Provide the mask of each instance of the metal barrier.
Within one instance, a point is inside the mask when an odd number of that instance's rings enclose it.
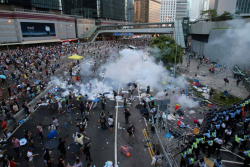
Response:
[[[159,135],[159,131],[158,131],[156,126],[154,122],[152,124],[155,129],[155,130],[157,137],[159,143],[163,154],[167,162],[168,167],[178,167],[177,163],[172,155],[173,154],[167,154],[166,150],[169,150],[167,144],[166,147],[164,147],[161,140]],[[150,108],[148,102],[146,102],[147,108],[149,112],[150,110]]]
[[[49,91],[55,87],[57,86],[55,85],[57,84],[53,83],[52,84],[48,86],[45,90],[35,97],[32,101],[27,104],[33,106],[35,106],[36,105],[38,100],[41,98],[45,97],[46,93],[47,95]],[[13,116],[16,118],[17,122],[19,122],[24,119],[26,118],[26,114],[24,109],[22,108],[18,113]],[[15,126],[15,124],[13,120],[9,120],[7,123],[8,130],[9,129],[13,129]],[[60,81],[63,81],[64,76],[69,76],[69,72],[68,71],[65,75],[59,78]],[[75,71],[78,67],[78,65],[73,68],[72,67],[72,71]]]
[[[248,73],[246,73],[240,69],[240,66],[239,68],[236,64],[234,67],[234,70],[233,75],[235,79],[241,79],[243,83],[243,84],[248,91],[250,91],[250,74]]]

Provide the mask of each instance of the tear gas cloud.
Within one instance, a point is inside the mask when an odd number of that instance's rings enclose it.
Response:
[[[110,92],[114,89],[115,91],[118,87],[120,82],[125,87],[128,82],[134,82],[145,88],[149,85],[152,89],[156,90],[153,92],[165,90],[169,84],[177,86],[183,85],[184,81],[184,76],[181,76],[175,79],[169,76],[169,74],[161,63],[160,64],[156,64],[153,57],[147,56],[147,60],[143,59],[145,54],[142,50],[136,51],[128,49],[123,49],[118,53],[110,51],[110,58],[98,69],[97,74],[100,74],[102,76],[103,71],[105,76],[105,80],[103,83],[102,81],[92,77],[93,72],[92,68],[94,64],[94,61],[89,59],[80,64],[81,69],[80,76],[81,83],[78,83],[73,86],[67,85],[66,81],[62,82],[61,83],[58,79],[54,79],[54,82],[59,85],[65,90],[62,94],[63,97],[67,96],[71,91],[76,97],[80,92],[83,96],[87,94],[90,100],[93,100],[99,93]],[[167,85],[163,85],[162,82],[167,82]],[[165,92],[159,92],[158,96],[164,93]],[[118,59],[119,54],[120,58]]]
[[[188,97],[184,95],[182,96],[176,95],[170,100],[181,105],[182,108],[194,108],[199,107],[199,103],[194,101],[193,99]]]
[[[229,66],[229,60],[232,64],[236,64],[240,65],[247,70],[249,70],[250,69],[248,63],[249,65],[250,60],[249,53],[250,39],[250,35],[246,35],[249,34],[250,24],[247,19],[236,19],[238,20],[226,21],[225,21],[224,25],[229,28],[228,29],[222,30],[214,30],[217,31],[223,31],[223,35],[214,39],[213,41],[209,41],[208,45],[207,43],[208,48],[214,48],[214,51],[216,51],[215,55],[219,55],[221,53],[220,57],[224,55],[224,60],[224,62],[219,62],[222,63],[227,63]],[[215,56],[213,62],[217,59]],[[230,59],[228,55],[232,56]],[[228,54],[222,54],[226,52]],[[223,59],[223,57],[219,59]],[[205,55],[208,56],[210,55]]]

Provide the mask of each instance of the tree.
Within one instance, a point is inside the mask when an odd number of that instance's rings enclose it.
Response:
[[[218,21],[222,21],[231,20],[233,19],[233,16],[230,12],[224,11],[224,13],[218,16],[217,19]]]
[[[161,59],[165,64],[170,63],[175,63],[175,59],[176,43],[174,39],[172,37],[168,36],[160,35],[162,36],[156,36],[158,37],[154,38],[151,44],[151,48],[155,48],[155,47],[159,48],[159,52],[157,51],[155,52],[153,51],[154,56],[155,54],[156,60],[158,63]],[[177,45],[177,50],[176,63],[178,63],[181,61],[182,61],[183,52],[181,46],[182,45]],[[158,52],[158,56],[157,54]]]
[[[218,15],[216,10],[214,9],[208,9],[210,10],[201,11],[201,15],[206,17],[207,18],[211,21],[216,21]]]

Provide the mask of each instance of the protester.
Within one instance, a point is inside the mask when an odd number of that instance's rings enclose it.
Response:
[[[19,157],[20,158],[22,154],[20,152],[20,143],[18,139],[17,140],[15,136],[13,136],[12,139],[12,147],[18,155]]]
[[[29,167],[34,167],[34,163],[33,160],[34,156],[38,156],[40,154],[33,154],[32,150],[33,152],[33,148],[30,147],[27,153],[28,161],[29,163]]]

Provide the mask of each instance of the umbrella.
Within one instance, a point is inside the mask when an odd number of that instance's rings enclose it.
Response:
[[[68,59],[72,59],[79,60],[83,58],[83,56],[80,56],[75,54],[72,56],[68,57]]]
[[[176,105],[175,110],[179,109],[179,106],[177,106]]]
[[[47,142],[46,142],[44,146],[46,150],[47,149],[51,149],[49,150],[56,149],[57,148],[59,144],[59,140],[51,140]]]
[[[107,92],[103,93],[103,95],[108,94],[110,94],[110,92]]]
[[[0,75],[0,78],[5,79],[6,79],[6,76],[4,75]]]
[[[211,62],[211,64],[217,64],[217,62]]]
[[[52,130],[54,131],[49,132],[47,136],[48,139],[50,139],[54,138],[57,134],[58,133],[57,130]]]
[[[23,138],[21,138],[20,140],[19,138],[20,146],[22,146],[27,144],[27,139]]]
[[[79,144],[77,143],[74,143],[70,144],[69,148],[70,146],[70,152],[75,152],[73,153],[79,152],[81,147],[83,147]]]
[[[98,99],[94,99],[93,102],[98,102],[100,100]]]

